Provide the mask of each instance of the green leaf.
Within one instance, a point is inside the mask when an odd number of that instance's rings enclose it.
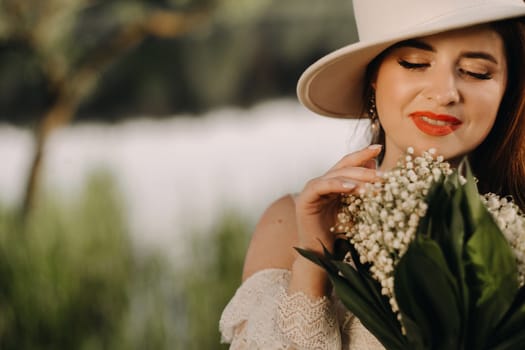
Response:
[[[330,259],[326,257],[320,256],[318,254],[311,251],[296,247],[294,249],[302,256],[321,267],[330,272],[336,272],[335,268],[332,263],[331,265]]]
[[[425,345],[425,340],[422,333],[421,329],[418,324],[418,323],[411,319],[408,315],[404,314],[403,317],[403,324],[408,335],[408,346],[407,348],[415,350],[426,350],[430,348]]]
[[[458,189],[457,195],[463,197],[459,206],[462,216],[465,245],[463,257],[466,285],[468,285],[468,298],[469,314],[466,345],[473,348],[480,348],[485,345],[493,338],[492,333],[511,305],[517,291],[517,271],[515,259],[506,240],[494,220],[481,201],[476,183],[467,160],[463,160],[459,169],[465,169],[466,177],[466,183]]]
[[[506,339],[497,345],[492,347],[488,347],[488,350],[523,350],[525,347],[525,333],[522,328],[521,332],[517,332],[511,337],[506,338]]]
[[[426,228],[418,227],[418,235],[421,235],[421,231],[426,229],[425,236],[434,240],[441,248],[446,259],[448,265],[452,272],[461,273],[464,228],[463,219],[460,212],[461,192],[456,189],[449,187],[450,183],[447,182],[438,184],[435,188],[433,197],[427,199],[428,207],[427,214],[425,218],[428,223]]]
[[[469,220],[468,224],[472,227],[475,227],[481,220],[485,215],[486,209],[480,199],[479,193],[478,189],[476,185],[476,180],[473,175],[468,161],[465,158],[460,164],[460,169],[465,168],[467,182],[463,185],[463,189],[466,199],[465,201],[468,212],[466,216]],[[471,228],[470,232],[474,231]]]
[[[299,253],[308,259],[325,269],[330,277],[337,277],[337,279],[343,281],[352,288],[352,294],[358,296],[368,307],[367,313],[373,313],[384,317],[386,313],[382,304],[384,299],[378,299],[376,295],[380,294],[380,285],[375,281],[369,284],[366,277],[361,275],[358,271],[348,264],[340,261],[334,260],[332,255],[326,250],[323,257],[318,256],[317,254],[307,250],[296,248]],[[348,309],[354,313],[354,307]],[[344,296],[337,294],[343,300]],[[368,278],[373,279],[369,275]]]
[[[449,268],[451,272],[455,277],[457,283],[459,296],[458,299],[460,316],[462,324],[462,336],[463,342],[467,335],[467,325],[469,321],[470,290],[467,281],[466,271],[463,257],[465,246],[465,224],[461,209],[461,205],[464,197],[460,188],[454,194],[451,204],[450,238],[448,247],[444,249],[446,252]]]
[[[505,238],[488,212],[484,216],[479,218],[478,227],[466,244],[467,278],[471,292],[471,301],[474,307],[471,317],[474,323],[470,331],[471,335],[469,339],[473,341],[472,346],[477,349],[488,342],[490,335],[512,304],[518,290],[517,270],[515,258]]]
[[[400,329],[400,325],[398,321],[391,308],[389,300],[381,294],[381,289],[380,283],[373,278],[369,268],[370,268],[370,264],[362,264],[360,261],[358,252],[355,248],[350,242],[346,241],[346,246],[351,255],[352,259],[357,271],[362,279],[368,287],[377,304],[381,306],[385,314],[391,315],[394,321],[396,329]]]
[[[339,261],[334,259],[335,256],[324,250],[324,256],[321,257],[314,253],[303,249],[295,248],[302,255],[325,269],[334,287],[335,292],[349,311],[353,313],[370,332],[388,349],[406,349],[406,340],[402,334],[399,323],[390,309],[386,310],[384,305],[385,299],[376,297],[380,292],[380,285],[375,281],[369,281],[373,278],[367,274],[363,275],[347,263]],[[337,257],[344,256],[340,250]],[[344,245],[338,249],[350,248],[339,242]],[[358,265],[364,268],[363,264]]]
[[[340,261],[342,261],[351,250],[353,247],[349,241],[345,238],[337,238],[334,243],[334,248],[333,259]]]
[[[416,235],[423,235],[429,237],[431,236],[432,228],[432,219],[433,215],[431,214],[434,209],[433,203],[439,203],[443,199],[441,199],[443,191],[443,181],[438,181],[431,186],[427,195],[425,201],[429,206],[428,210],[426,215],[419,220],[418,226]]]
[[[461,325],[459,291],[454,277],[449,270],[441,249],[435,241],[418,236],[411,244],[395,269],[395,293],[403,318],[408,317],[413,323],[418,325],[420,331],[419,334],[407,333],[407,337],[412,344],[421,344],[421,349],[458,349],[461,343]]]
[[[389,322],[391,329],[400,333],[401,325],[391,307],[389,299],[380,293],[382,288],[379,282],[374,279],[370,271],[370,264],[362,264],[360,261],[358,252],[352,244],[346,239],[340,239],[336,241],[336,247],[334,257],[338,260],[342,260],[349,252],[352,259],[355,269],[343,262],[339,263],[333,262],[340,271],[346,276],[351,273],[357,272],[360,279],[363,283],[364,287],[367,287],[367,295],[371,297],[371,303],[377,307],[377,312],[382,314],[385,320]],[[340,252],[336,255],[338,250]]]
[[[424,223],[426,227],[419,226],[417,234],[434,239],[441,249],[450,271],[455,278],[458,288],[458,297],[460,316],[463,332],[463,338],[465,337],[466,329],[465,325],[468,319],[469,293],[469,289],[467,284],[463,256],[465,233],[465,224],[462,209],[461,211],[464,198],[464,193],[460,185],[459,176],[457,172],[455,172],[442,181],[435,183],[426,199],[428,206],[427,214]]]
[[[338,295],[342,302],[361,322],[387,349],[394,350],[405,350],[407,345],[405,339],[402,335],[399,329],[396,331],[391,329],[381,314],[376,312],[376,307],[368,303],[370,299],[355,291],[357,290],[343,278],[336,274],[328,273],[336,294]]]
[[[503,319],[498,326],[494,335],[491,340],[491,345],[499,349],[498,347],[513,341],[514,338],[520,339],[524,332],[525,326],[525,286],[520,288],[520,289],[512,305],[507,312]],[[522,348],[524,347],[525,341],[522,342]]]
[[[345,278],[350,281],[355,285],[359,285],[361,291],[369,300],[374,312],[382,317],[385,323],[393,332],[398,332],[401,336],[401,326],[390,306],[389,299],[381,294],[381,285],[368,272],[364,273],[356,270],[345,262],[333,262],[334,264]]]

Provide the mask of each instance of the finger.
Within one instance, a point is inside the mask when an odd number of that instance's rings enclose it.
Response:
[[[305,202],[317,202],[320,198],[332,195],[338,195],[345,192],[347,194],[355,192],[363,183],[352,178],[341,176],[339,177],[322,178],[317,178],[309,181],[300,195]]]
[[[363,165],[363,167],[371,169],[377,169],[378,167],[378,163],[377,158],[373,158],[366,161]]]
[[[325,179],[339,177],[344,177],[356,180],[362,182],[372,182],[381,181],[382,177],[382,173],[379,171],[365,167],[346,167],[338,169],[332,170],[321,177]]]
[[[382,145],[375,144],[369,146],[366,148],[356,152],[351,153],[345,156],[337,163],[331,169],[338,169],[343,167],[352,166],[361,166],[365,165],[368,161],[372,160],[379,155],[382,149]]]

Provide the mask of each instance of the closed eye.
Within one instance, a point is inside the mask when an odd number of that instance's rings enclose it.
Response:
[[[469,76],[476,79],[483,80],[488,80],[492,78],[492,75],[489,73],[480,73],[472,71],[467,70],[462,68],[459,68],[458,70],[460,74]],[[399,61],[398,59],[398,64],[407,69],[414,70],[426,68],[430,66],[430,64],[428,63],[417,63],[411,62],[401,59]]]
[[[488,80],[492,78],[492,75],[489,73],[479,73],[471,71],[470,71],[460,68],[459,71],[462,74],[467,75],[476,79],[483,80]]]
[[[427,63],[416,63],[410,62],[402,59],[398,59],[398,64],[407,69],[419,69],[428,67],[430,65]]]

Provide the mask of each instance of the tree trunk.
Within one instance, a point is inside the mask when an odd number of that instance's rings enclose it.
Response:
[[[26,184],[21,214],[22,219],[25,219],[33,207],[38,190],[38,184],[44,160],[46,143],[52,131],[60,126],[67,124],[72,118],[77,108],[78,103],[75,98],[69,98],[65,97],[65,93],[56,100],[56,102],[42,118],[39,126],[35,133],[35,138],[36,142],[34,148],[34,154],[30,171]]]
[[[45,148],[50,134],[57,128],[67,124],[72,120],[81,102],[92,90],[104,70],[124,53],[144,40],[147,35],[160,37],[175,38],[185,33],[207,18],[210,14],[201,12],[186,14],[168,11],[154,11],[139,22],[122,28],[113,38],[93,51],[88,57],[85,64],[81,67],[71,76],[49,79],[56,84],[58,96],[54,105],[43,116],[35,134],[36,141],[31,169],[26,183],[25,192],[21,212],[21,218],[25,221],[35,203],[35,199],[38,194],[38,187],[46,151]],[[50,72],[58,71],[47,61],[49,69],[43,70]]]

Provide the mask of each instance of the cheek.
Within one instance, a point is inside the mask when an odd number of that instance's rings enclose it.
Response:
[[[491,129],[495,121],[503,95],[503,89],[499,87],[492,89],[477,89],[478,94],[471,99],[471,112],[473,116],[473,120],[475,120],[484,128],[488,129],[487,132]]]
[[[414,98],[416,89],[413,83],[408,81],[399,76],[394,77],[378,81],[376,88],[376,106],[379,117],[383,119],[388,119],[391,115],[399,116],[400,112],[403,112],[405,108]]]
[[[417,93],[419,82],[410,77],[399,65],[395,60],[387,59],[379,68],[374,85],[376,92],[376,105],[379,116],[385,119],[392,113],[398,114],[411,101]]]
[[[487,115],[486,114],[486,118],[483,121],[479,123],[478,131],[480,140],[479,141],[480,144],[487,137],[494,126],[497,114],[496,110],[493,114]]]

